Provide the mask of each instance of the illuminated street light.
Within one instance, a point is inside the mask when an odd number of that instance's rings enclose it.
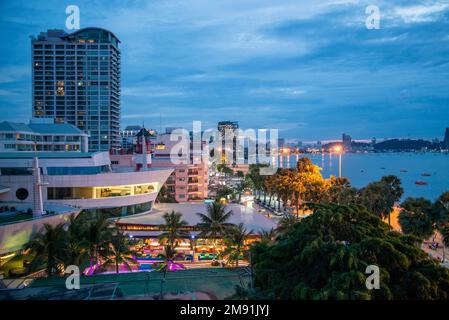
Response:
[[[339,176],[341,179],[342,175],[342,158],[343,148],[339,145],[338,145],[333,148],[334,152],[339,154]]]

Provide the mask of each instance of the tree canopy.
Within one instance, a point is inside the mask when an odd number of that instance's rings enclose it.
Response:
[[[425,253],[416,246],[416,237],[404,235],[394,231],[375,214],[371,213],[361,205],[313,205],[314,214],[295,224],[292,229],[280,235],[276,243],[272,245],[262,242],[253,246],[255,283],[257,292],[268,298],[287,299],[449,299],[449,271],[441,267]],[[377,265],[380,270],[380,289],[369,290],[365,285],[366,276],[365,272],[368,265]]]

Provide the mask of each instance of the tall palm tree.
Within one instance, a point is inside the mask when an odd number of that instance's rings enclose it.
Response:
[[[199,217],[201,222],[196,225],[203,230],[199,234],[200,237],[205,237],[212,238],[213,240],[214,251],[216,252],[216,238],[220,236],[224,236],[227,229],[233,225],[228,222],[233,213],[232,210],[226,211],[225,206],[218,202],[214,202],[207,205],[206,209],[206,213],[196,213]]]
[[[234,188],[234,190],[237,195],[238,204],[239,202],[240,204],[241,197],[243,193],[248,187],[249,185],[248,180],[249,179],[245,178],[237,184]]]
[[[51,276],[52,274],[63,262],[65,243],[66,238],[65,237],[64,224],[61,223],[53,227],[52,225],[45,223],[43,232],[36,233],[28,244],[26,249],[31,249],[31,252],[35,255],[33,261],[33,265],[38,265],[44,262],[46,266],[47,276]]]
[[[64,261],[66,266],[71,265],[76,265],[81,266],[88,257],[87,246],[85,241],[82,236],[83,232],[83,224],[82,217],[73,215],[69,216],[69,223],[67,228],[66,237],[66,242],[64,250]]]
[[[136,265],[137,263],[133,257],[137,253],[130,249],[131,244],[129,239],[121,232],[118,230],[116,234],[112,236],[109,243],[105,246],[104,250],[101,250],[101,255],[104,260],[99,270],[105,270],[108,266],[113,265],[117,274],[119,273],[119,266],[122,265],[131,272],[132,268],[132,265]]]
[[[227,263],[233,265],[234,263],[237,268],[239,264],[239,259],[245,251],[245,241],[252,232],[253,231],[248,231],[245,227],[243,223],[241,223],[228,229],[224,238],[224,242],[226,246],[226,248],[221,255],[227,260]]]
[[[83,238],[85,242],[88,249],[89,259],[89,263],[90,267],[89,272],[91,275],[93,272],[93,264],[99,262],[99,249],[103,246],[110,240],[112,231],[112,222],[104,217],[103,215],[96,215],[92,220],[88,221],[86,226],[83,232]]]
[[[164,215],[165,224],[162,226],[164,230],[159,236],[159,239],[162,243],[167,245],[174,249],[178,246],[179,240],[189,238],[189,233],[182,228],[187,226],[189,224],[184,220],[182,220],[182,214],[173,210],[169,214],[167,211]]]

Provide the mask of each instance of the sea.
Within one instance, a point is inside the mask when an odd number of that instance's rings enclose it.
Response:
[[[359,188],[366,186],[370,182],[378,180],[383,176],[390,175],[395,175],[401,179],[404,190],[403,200],[408,197],[423,197],[433,201],[441,194],[449,190],[449,154],[445,153],[407,153],[343,153],[341,156],[342,172],[342,176],[349,178],[353,186]],[[319,166],[322,170],[323,177],[327,178],[331,175],[338,176],[339,172],[339,154],[334,154],[325,153],[321,154],[310,154],[292,155],[289,157],[283,157],[279,162],[279,166],[286,167],[295,167],[298,157],[307,157],[311,159],[313,163]],[[417,181],[424,181],[427,185],[419,185],[415,183]]]

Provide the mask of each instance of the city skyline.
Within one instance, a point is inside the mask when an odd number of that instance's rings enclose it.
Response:
[[[447,28],[449,12],[449,4],[437,1],[398,2],[394,6],[382,1],[375,1],[381,11],[381,30],[368,30],[365,26],[365,8],[370,3],[363,1],[320,1],[319,5],[308,5],[304,2],[286,1],[276,6],[258,2],[247,2],[238,6],[197,2],[193,5],[175,2],[136,2],[125,6],[112,1],[110,11],[98,10],[104,4],[79,1],[82,27],[99,27],[111,30],[122,42],[122,127],[144,121],[152,128],[179,126],[190,128],[192,120],[200,120],[208,127],[215,127],[220,120],[235,120],[244,128],[278,128],[282,137],[304,141],[337,139],[344,131],[356,139],[395,137],[428,138],[442,137],[449,117],[447,85],[449,81],[446,76],[449,66],[445,57],[449,53]],[[1,3],[0,27],[4,41],[1,48],[4,54],[0,66],[0,99],[4,120],[26,122],[31,116],[31,65],[29,36],[49,29],[64,28],[66,4],[50,1],[37,6],[18,1],[12,3]]]

